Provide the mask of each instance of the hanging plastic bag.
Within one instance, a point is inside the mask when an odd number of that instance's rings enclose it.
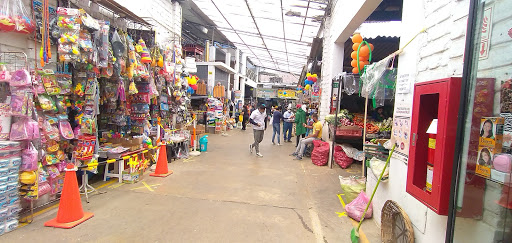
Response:
[[[39,96],[38,94],[38,100],[42,109],[46,111],[51,111],[56,112],[58,111],[54,101],[52,97],[48,95],[44,94],[40,94]]]
[[[11,75],[10,84],[10,86],[18,87],[23,86],[27,86],[32,84],[31,79],[30,73],[26,70],[25,69],[21,69],[16,71]]]
[[[104,68],[108,67],[109,53],[109,31],[110,27],[107,22],[103,21],[100,21],[100,30],[95,34],[97,46],[98,56],[98,67]]]
[[[359,222],[369,201],[369,199],[365,193],[366,192],[360,192],[358,196],[351,202],[345,206],[345,212],[346,210],[348,216],[355,220]],[[370,204],[364,218],[370,218],[372,217],[373,209],[372,204]]]
[[[29,13],[25,10],[23,0],[4,0],[0,10],[0,32],[17,32],[27,34],[32,33],[35,29],[35,24],[34,20],[29,17],[32,16],[26,13]]]
[[[26,119],[20,119],[20,120],[12,124],[10,134],[10,140],[14,141],[18,141],[25,140],[29,139],[29,137],[26,124]]]
[[[124,54],[124,52],[126,48],[121,40],[121,38],[117,31],[118,30],[115,30],[112,37],[112,43],[111,41],[112,47],[112,49],[114,57],[119,58],[121,58]]]
[[[80,56],[79,45],[80,18],[79,16],[80,14],[78,9],[66,8],[58,7],[57,12],[58,16],[57,25],[60,31],[60,37],[58,41],[59,43],[58,47],[59,59],[62,62],[67,62],[75,60]]]
[[[22,152],[22,163],[20,167],[21,172],[22,171],[34,171],[38,169],[38,152],[37,150],[32,143],[33,142],[29,142],[27,146]]]
[[[0,12],[0,32],[10,32],[15,30],[16,26],[16,24],[11,12],[11,0],[4,0],[1,7]]]
[[[11,115],[14,116],[27,116],[28,110],[28,103],[31,95],[29,93],[18,91],[12,93],[11,98],[10,104],[11,106]]]

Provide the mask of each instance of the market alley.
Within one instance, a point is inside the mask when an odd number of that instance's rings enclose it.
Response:
[[[2,237],[2,242],[19,242],[25,239],[32,239],[38,242],[230,242],[349,242],[350,230],[355,226],[345,214],[337,194],[341,194],[338,176],[350,173],[359,173],[361,164],[355,164],[348,170],[342,170],[336,164],[333,169],[313,165],[308,157],[301,161],[295,161],[289,155],[293,149],[293,143],[287,143],[283,146],[272,146],[270,139],[271,134],[268,128],[261,146],[262,159],[250,154],[248,145],[252,139],[252,128],[245,131],[236,130],[228,132],[226,136],[210,134],[208,152],[189,159],[174,161],[168,165],[175,173],[165,178],[148,177],[148,171],[144,175],[142,181],[135,184],[120,184],[115,181],[102,182],[94,185],[107,193],[91,195],[89,204],[83,199],[84,210],[95,214],[93,218],[72,229],[63,229],[44,227],[43,223],[56,216],[57,206],[52,206],[37,215],[32,223]],[[380,232],[372,220],[368,220],[361,226],[369,242],[379,242]]]

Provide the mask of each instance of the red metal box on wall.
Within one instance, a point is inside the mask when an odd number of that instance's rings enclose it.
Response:
[[[457,122],[460,100],[461,78],[448,78],[415,84],[411,126],[411,135],[408,164],[408,170],[406,191],[418,200],[440,215],[447,215],[449,201],[451,180],[454,157],[454,147],[456,138]],[[437,128],[435,125],[434,119],[437,119]],[[431,132],[433,127],[435,132]]]

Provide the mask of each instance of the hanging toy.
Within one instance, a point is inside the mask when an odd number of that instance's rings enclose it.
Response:
[[[307,84],[304,89],[307,90],[308,90],[312,87],[308,84]]]
[[[158,59],[157,63],[158,67],[162,68],[164,64],[163,57],[164,56],[159,53],[158,55]]]
[[[129,86],[129,94],[131,95],[136,94],[140,91],[138,91],[136,86],[133,80],[132,80]]]
[[[149,52],[145,43],[143,39],[139,39],[138,44],[142,47],[142,51],[140,51],[141,58],[141,62],[144,63],[151,63],[152,61]]]

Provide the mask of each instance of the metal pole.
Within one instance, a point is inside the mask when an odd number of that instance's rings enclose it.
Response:
[[[368,101],[368,97],[366,97],[365,102],[365,107],[364,120],[363,135],[362,142],[363,146],[362,147],[364,152],[364,150],[365,143],[367,128],[366,129],[367,120],[367,113]],[[364,177],[366,174],[366,158],[364,157],[362,164],[362,176]]]
[[[329,161],[329,166],[332,170],[332,163],[334,155],[334,151],[336,139],[336,130],[338,123],[338,116],[340,104],[340,96],[342,84],[342,78],[341,76],[337,78],[338,83],[338,87],[336,101],[336,109],[334,127],[332,136],[333,142],[332,140],[331,151],[331,157]],[[332,100],[332,94],[331,96],[331,102]],[[331,95],[333,92],[334,91],[331,91]]]

